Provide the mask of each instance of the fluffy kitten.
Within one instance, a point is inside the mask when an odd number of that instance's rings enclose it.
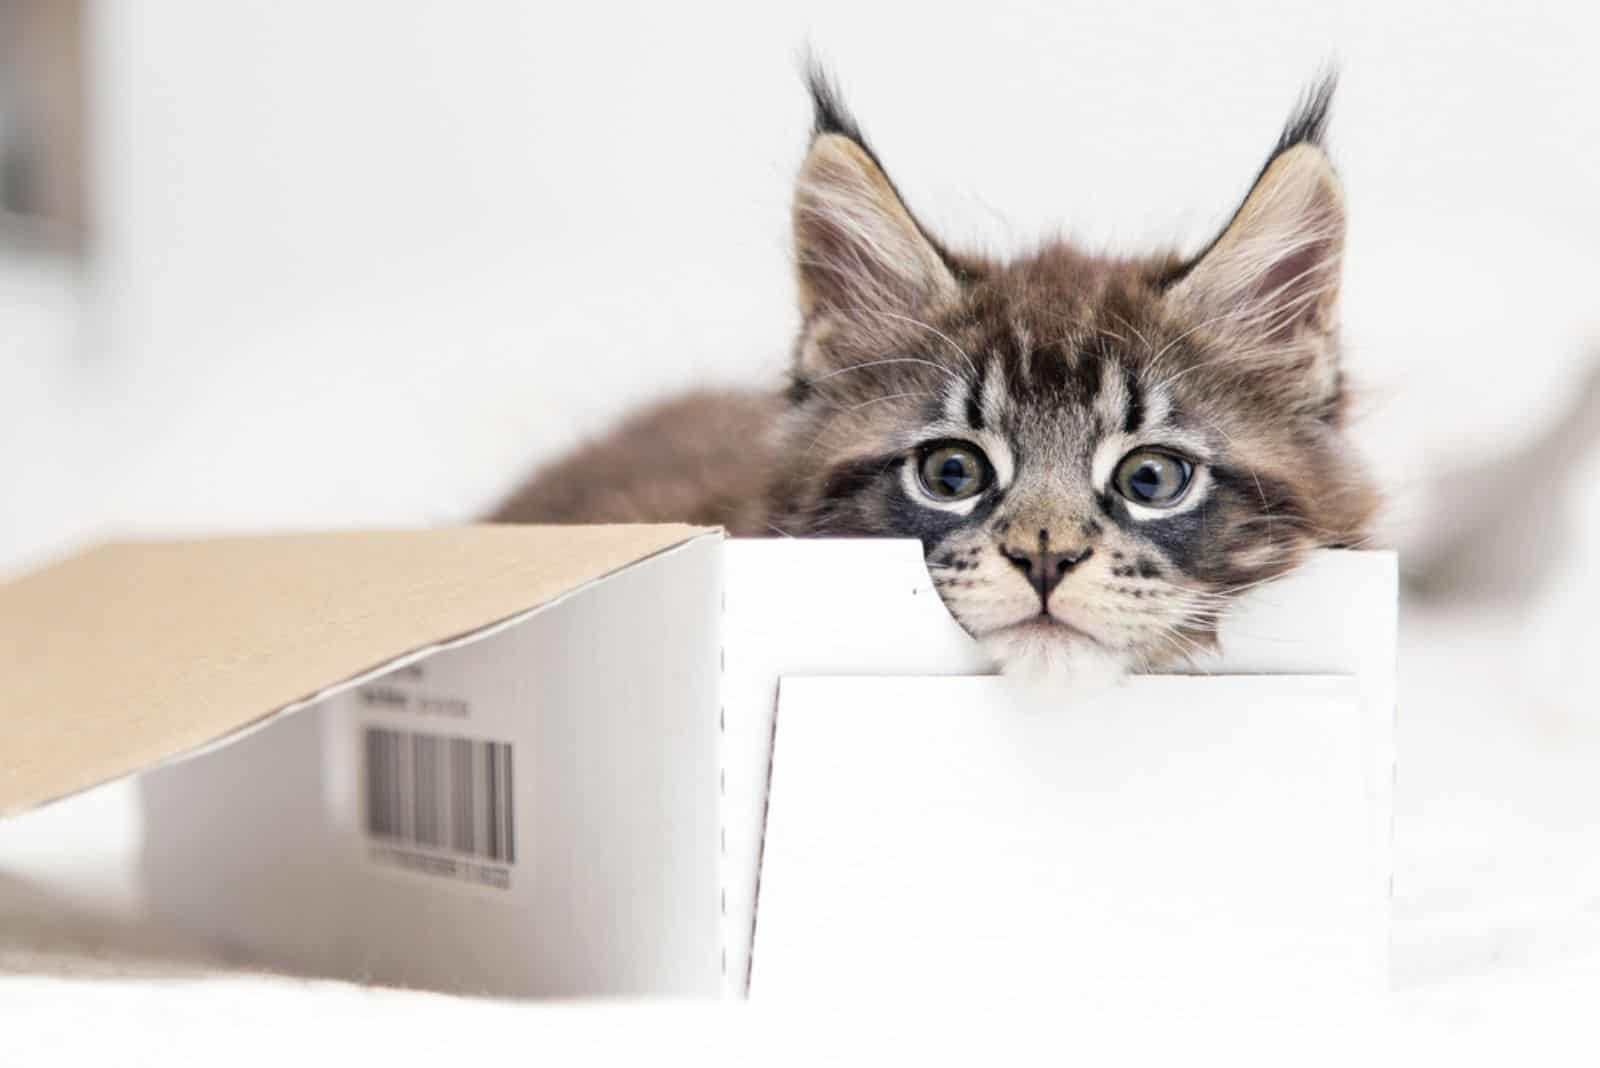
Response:
[[[934,583],[954,617],[1010,671],[1110,672],[1169,663],[1213,643],[1219,615],[1240,592],[1291,570],[1309,549],[1364,541],[1376,497],[1343,432],[1346,408],[1336,317],[1345,217],[1341,188],[1322,147],[1332,78],[1307,95],[1229,225],[1199,254],[1105,258],[1056,241],[1006,263],[947,249],[915,219],[825,75],[813,70],[814,133],[795,186],[792,221],[802,323],[786,390],[696,395],[644,412],[603,439],[541,471],[493,516],[507,522],[629,522],[677,520],[723,525],[736,535],[878,536],[920,539]]]

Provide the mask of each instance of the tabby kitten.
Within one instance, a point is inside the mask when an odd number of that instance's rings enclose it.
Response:
[[[651,410],[540,473],[492,517],[507,522],[634,522],[674,520],[723,525],[736,535],[875,536],[920,539],[934,584],[953,615],[1008,671],[1091,674],[1164,666],[1214,644],[1219,615],[1239,593],[1291,570],[1309,549],[1363,541],[1376,499],[1345,435],[1346,391],[1340,368],[1337,307],[1345,218],[1341,187],[1321,145],[1334,81],[1328,77],[1304,99],[1230,223],[1196,256],[1097,257],[1058,240],[1005,263],[946,248],[915,219],[825,74],[810,72],[815,128],[794,192],[792,225],[802,322],[785,391],[697,394]]]

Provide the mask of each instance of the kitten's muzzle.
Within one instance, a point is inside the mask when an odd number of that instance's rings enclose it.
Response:
[[[1041,549],[1034,551],[1025,551],[1003,546],[1000,551],[1007,560],[1027,577],[1030,584],[1040,594],[1041,604],[1046,606],[1051,593],[1071,570],[1092,556],[1093,549],[1087,547],[1075,550],[1051,551],[1044,547],[1048,544],[1048,538],[1041,532]]]

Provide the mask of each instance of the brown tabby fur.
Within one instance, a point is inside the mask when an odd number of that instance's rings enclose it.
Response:
[[[1346,390],[1338,364],[1337,297],[1344,222],[1342,194],[1321,146],[1332,79],[1307,98],[1228,227],[1198,256],[1099,257],[1056,241],[1006,263],[947,251],[917,223],[824,76],[812,74],[817,123],[795,196],[796,261],[803,321],[787,390],[700,393],[645,411],[594,443],[540,471],[492,517],[507,522],[639,522],[677,520],[722,525],[737,535],[891,536],[921,539],[936,586],[953,614],[1008,667],[1079,671],[1091,660],[1120,669],[1170,663],[1210,644],[1220,615],[1240,592],[1292,569],[1310,548],[1364,543],[1377,499],[1344,438]],[[1119,460],[1151,447],[1193,460],[1193,482],[1176,504],[1144,506],[1116,487]],[[981,451],[990,480],[982,492],[959,502],[938,499],[919,470],[939,441]]]

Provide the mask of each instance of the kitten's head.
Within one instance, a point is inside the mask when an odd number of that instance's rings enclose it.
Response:
[[[812,74],[816,127],[795,191],[793,220],[802,317],[773,495],[775,525],[792,534],[920,538],[935,585],[955,618],[1010,670],[1064,666],[1069,672],[1160,666],[1212,644],[1220,612],[1242,591],[1285,572],[1313,547],[1351,545],[1364,540],[1376,498],[1343,433],[1345,402],[1336,313],[1345,220],[1341,189],[1321,145],[1332,80],[1308,95],[1230,223],[1194,257],[1102,258],[1054,241],[1007,263],[951,252],[919,225],[824,76]]]

